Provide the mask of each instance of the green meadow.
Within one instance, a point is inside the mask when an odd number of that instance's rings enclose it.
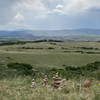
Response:
[[[43,42],[41,43],[27,43],[23,45],[14,45],[4,46],[0,46],[0,56],[1,62],[6,62],[4,63],[13,62],[21,62],[31,64],[35,66],[44,67],[62,67],[62,65],[73,66],[80,66],[97,61],[100,61],[100,43],[98,42],[67,42],[57,43]],[[81,48],[83,47],[87,47],[85,49]]]
[[[37,42],[39,43],[33,42],[27,42],[24,44],[2,45],[0,45],[0,100],[100,100],[100,42]],[[56,75],[54,74],[58,71],[61,77],[67,79],[67,85],[60,90],[55,89],[52,85],[51,85],[53,81],[51,76]],[[19,64],[27,64],[33,67],[33,68],[40,71],[41,72],[37,75],[37,70],[34,74],[29,74],[35,72],[33,71],[27,71],[27,74],[26,72],[24,73],[25,69],[18,69],[18,67],[16,67],[16,63],[18,63],[17,66],[25,66]],[[44,86],[43,85],[43,76],[46,74],[50,74],[49,79],[49,83],[46,87]],[[86,88],[82,85],[86,79],[90,80],[92,85],[90,86],[92,87]],[[35,78],[36,83],[36,84],[35,88],[31,88],[31,82],[32,78]],[[13,69],[9,68],[8,64],[12,66]],[[84,67],[88,68],[84,70]],[[22,75],[23,73],[26,74],[27,75]],[[79,87],[78,84],[82,84]],[[15,77],[10,77],[11,75]],[[78,76],[76,77],[74,79],[74,76]],[[78,74],[77,70],[78,71],[80,72]],[[36,75],[36,78],[34,75]]]

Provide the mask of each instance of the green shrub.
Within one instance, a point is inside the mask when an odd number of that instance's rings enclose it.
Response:
[[[58,69],[59,68],[51,68],[53,69],[45,67],[41,68],[40,67],[36,68],[32,69],[34,68],[32,66],[28,64],[18,63],[10,63],[7,65],[10,73],[12,70],[13,75],[15,72],[15,75],[30,75],[35,77],[36,78],[43,78],[45,74],[50,78],[54,76],[56,73],[57,72],[59,73],[60,77],[63,77],[67,79],[73,79],[73,78],[77,79],[81,77],[86,77],[84,78],[88,77],[95,78],[99,80],[100,80],[100,62],[93,62],[95,63],[88,64],[84,66],[80,67],[76,67],[68,66],[67,67]]]
[[[16,69],[18,71],[22,74],[27,75],[32,75],[33,70],[32,72],[32,66],[28,64],[18,63],[10,63],[6,66],[8,66],[8,68],[12,69]]]

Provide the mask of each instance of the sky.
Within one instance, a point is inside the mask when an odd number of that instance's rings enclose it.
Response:
[[[53,30],[70,29],[89,28],[93,28],[100,29],[100,0],[0,0],[0,30],[10,30],[23,29],[42,30]]]

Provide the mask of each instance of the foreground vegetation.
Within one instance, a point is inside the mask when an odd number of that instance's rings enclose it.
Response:
[[[100,100],[100,48],[100,43],[98,42],[54,42],[50,41],[48,42],[43,42],[37,41],[39,42],[14,42],[10,42],[1,43],[0,50],[0,100]],[[59,72],[60,77],[65,78],[66,78],[67,82],[66,86],[64,87],[60,90],[55,89],[52,85],[53,81],[52,77],[54,76],[56,72]],[[43,85],[43,79],[46,73],[49,79],[49,84],[46,86]],[[84,88],[83,84],[85,80],[90,80],[92,85],[88,88]],[[36,83],[36,84],[35,88],[31,88],[31,83],[33,78],[35,79]]]
[[[52,80],[48,83],[50,84],[46,86],[43,86],[42,81],[41,79],[35,80],[36,82],[36,86],[35,88],[31,88],[31,82],[32,78],[28,77],[20,77],[18,78],[10,79],[6,79],[0,80],[0,100],[67,100],[65,99],[70,100],[100,100],[100,86],[96,80],[93,80],[92,82],[92,86],[90,88],[86,88],[82,86],[79,86],[79,84],[80,84],[85,80],[83,79],[79,81],[73,80],[67,80],[67,85],[63,88],[60,90],[56,90],[58,89],[53,88],[53,86],[51,86]]]

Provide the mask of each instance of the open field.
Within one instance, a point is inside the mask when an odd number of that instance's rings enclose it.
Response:
[[[100,61],[100,43],[98,42],[60,42],[56,43],[48,42],[43,42],[39,43],[28,43],[21,45],[14,45],[4,46],[0,46],[0,61],[3,62],[7,63],[10,62],[21,62],[31,64],[38,67],[38,66],[43,67],[62,67],[62,65],[73,66],[80,66],[97,61]]]
[[[0,46],[0,100],[100,100],[100,42],[41,42],[37,43],[30,43],[10,45],[4,45]],[[65,78],[67,79],[66,84],[67,85],[60,90],[56,89],[51,85],[53,81],[52,76],[55,75],[55,71],[59,71],[60,77]],[[27,73],[31,70],[27,71],[26,69],[22,70],[26,67],[23,68],[23,63],[26,64],[32,65],[33,68],[37,68],[40,71],[36,71],[36,73],[40,73],[35,77],[34,76],[36,75],[25,75],[24,71],[27,72]],[[43,85],[43,78],[45,74],[46,73],[49,77],[49,84],[46,86]],[[83,86],[83,84],[85,80],[90,80],[91,84],[91,86],[87,88]],[[36,84],[35,88],[31,88],[31,82],[33,77],[35,78]],[[16,69],[12,69],[8,67],[8,63],[10,63],[10,67],[14,68]],[[19,66],[23,69],[17,67],[15,66]],[[21,73],[20,69],[21,70],[23,71]],[[33,70],[32,74],[35,71]],[[87,67],[86,69],[83,67]]]

